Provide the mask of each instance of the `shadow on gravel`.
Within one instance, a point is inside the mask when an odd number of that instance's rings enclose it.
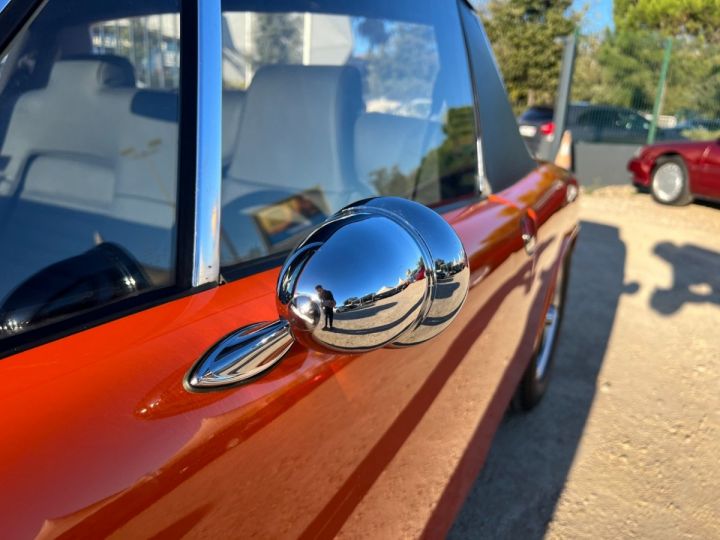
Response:
[[[694,201],[694,204],[698,204],[697,205],[715,209],[720,210],[720,202],[715,201],[703,200],[698,199]]]
[[[620,295],[637,293],[637,283],[625,284],[624,276],[626,249],[616,228],[591,222],[583,222],[573,260],[566,307],[560,339],[556,351],[553,380],[543,401],[531,414],[508,413],[497,433],[484,468],[471,491],[449,534],[449,538],[521,538],[529,540],[543,538],[563,489],[586,423],[596,390],[596,382],[611,332]]]
[[[673,283],[671,288],[667,289],[656,288],[650,300],[651,307],[663,315],[671,315],[681,308],[684,303],[713,303],[720,306],[720,253],[689,244],[678,246],[670,242],[661,242],[655,246],[654,253],[672,266],[673,274]]]

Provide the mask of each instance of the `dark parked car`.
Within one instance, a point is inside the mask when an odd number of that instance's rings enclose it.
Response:
[[[577,181],[566,170],[533,161],[523,143],[478,14],[463,0],[2,0],[0,10],[0,538],[187,538],[234,539],[443,537],[482,464],[509,402],[530,410],[547,390],[562,317],[568,271],[578,229]]]
[[[574,105],[570,107],[568,118],[568,128],[572,131],[573,141],[636,144],[646,144],[650,126],[650,121],[636,111],[626,108],[607,106],[583,105]],[[667,129],[657,128],[656,133],[656,140],[664,140],[681,139],[682,137],[677,129]]]
[[[698,118],[695,118],[681,122],[675,129],[679,131],[690,130],[695,130],[720,131],[720,120],[716,119]]]
[[[541,142],[547,139],[554,134],[555,126],[553,121],[554,113],[554,107],[540,106],[528,108],[518,119],[519,131],[526,143],[530,151],[534,154],[538,152]]]
[[[651,121],[632,109],[610,106],[577,104],[569,105],[566,130],[571,131],[573,143],[582,142],[638,144],[646,144]],[[553,109],[546,107],[533,107],[525,112],[519,119],[519,130],[530,150],[536,153],[544,142],[551,141],[556,134],[556,127],[553,121]],[[657,140],[679,140],[683,139],[679,129],[658,129],[656,133]]]

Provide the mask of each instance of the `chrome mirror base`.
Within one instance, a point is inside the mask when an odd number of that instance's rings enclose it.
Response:
[[[279,320],[271,323],[258,323],[244,327],[229,335],[213,347],[191,370],[186,382],[190,390],[206,390],[225,387],[249,380],[268,370],[278,363],[294,343],[287,321]]]
[[[356,354],[388,346],[405,347],[425,342],[440,333],[452,322],[464,303],[469,285],[469,269],[467,256],[460,240],[450,225],[434,211],[418,203],[394,197],[380,197],[359,202],[340,211],[319,226],[289,256],[280,273],[277,285],[277,304],[280,320],[246,327],[225,338],[200,360],[188,376],[187,385],[190,389],[210,389],[245,381],[262,373],[277,363],[295,341],[310,349],[331,353]]]

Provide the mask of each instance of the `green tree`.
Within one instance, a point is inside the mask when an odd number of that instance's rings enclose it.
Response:
[[[720,15],[720,3],[699,0],[690,3],[674,0],[616,0],[614,7],[616,29],[612,32],[608,31],[601,37],[586,36],[581,42],[576,60],[573,99],[629,107],[648,112],[652,110],[655,97],[666,38],[671,36],[674,40],[671,61],[665,88],[662,110],[663,114],[673,114],[681,118],[698,115],[720,117],[720,31],[714,22]]]
[[[400,23],[393,26],[392,30],[388,32],[384,29],[380,31],[377,27],[373,27],[373,38],[371,42],[381,46],[371,48],[366,55],[368,98],[383,98],[405,103],[417,98],[430,98],[439,63],[434,37],[430,27]]]
[[[663,111],[681,116],[702,116],[716,118],[720,117],[720,45],[706,42],[700,38],[693,39],[678,39],[674,41]]]
[[[601,38],[597,36],[582,36],[577,45],[577,49],[572,87],[572,101],[596,102],[597,98],[605,92],[602,67],[597,57],[598,51],[603,42]]]
[[[382,20],[365,18],[367,19],[362,19],[358,25],[358,32],[365,37],[368,41],[370,49],[369,53],[372,55],[376,47],[384,45],[388,40],[390,36],[387,31],[385,22]]]
[[[442,128],[443,139],[439,146],[431,149],[423,156],[418,167],[404,174],[397,166],[375,170],[371,174],[371,179],[380,194],[405,196],[428,204],[437,203],[439,197],[446,200],[467,194],[476,181],[477,163],[474,110],[471,106],[448,108]]]
[[[254,65],[259,66],[268,64],[289,63],[301,63],[302,57],[301,26],[302,20],[298,15],[281,13],[259,13],[255,15],[253,32],[254,48]]]
[[[597,54],[598,61],[604,69],[603,78],[604,83],[600,102],[647,111],[652,111],[663,55],[663,42],[657,34],[645,31],[621,31],[614,33],[608,33]]]
[[[628,30],[645,30],[658,31],[664,35],[677,36],[681,35],[701,37],[709,42],[720,43],[720,3],[716,0],[616,0],[614,6],[614,19],[616,27],[619,31]]]
[[[553,102],[558,83],[558,79],[563,48],[562,38],[573,32],[577,23],[577,15],[567,14],[572,0],[490,0],[482,16],[487,33],[491,42],[511,100],[516,108]]]

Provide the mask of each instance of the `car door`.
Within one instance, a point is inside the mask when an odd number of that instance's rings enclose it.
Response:
[[[573,137],[576,141],[591,142],[605,142],[606,133],[613,120],[604,109],[590,108],[578,114],[576,125],[573,130]]]
[[[645,118],[634,111],[626,111],[620,115],[623,122],[628,133],[626,141],[630,143],[637,143],[642,144],[646,143],[648,133],[650,126],[650,122]],[[663,135],[660,131],[659,135],[662,137]]]
[[[5,444],[0,450],[1,512],[8,537],[158,536],[311,537],[338,533],[393,536],[445,529],[488,448],[492,435],[537,342],[544,303],[568,228],[567,183],[553,166],[536,167],[524,150],[496,70],[487,84],[479,68],[493,58],[474,14],[457,2],[368,2],[352,7],[334,2],[287,1],[260,8],[253,1],[222,3],[187,3],[50,1],[42,5],[4,52],[15,94],[4,131],[3,254],[12,254],[13,273],[3,273],[3,358],[0,363]],[[276,285],[279,266],[291,248],[318,223],[348,203],[377,194],[402,196],[434,207],[456,230],[469,256],[470,288],[464,307],[443,334],[423,345],[352,355],[312,351],[296,344],[273,370],[245,384],[206,393],[189,389],[188,371],[218,340],[241,327],[277,318]],[[475,75],[471,80],[458,8],[465,23]],[[496,135],[483,146],[477,138],[477,123]],[[491,127],[500,109],[511,122]],[[493,146],[503,142],[509,152],[501,158]],[[429,107],[410,107],[419,100],[429,100]]]
[[[700,163],[696,173],[691,179],[693,193],[703,197],[707,197],[715,199],[720,199],[720,143],[717,141],[709,141],[706,148],[700,157]]]
[[[626,115],[621,111],[610,109],[606,109],[601,112],[598,118],[599,134],[599,142],[615,143],[624,143],[632,140],[633,134]]]

